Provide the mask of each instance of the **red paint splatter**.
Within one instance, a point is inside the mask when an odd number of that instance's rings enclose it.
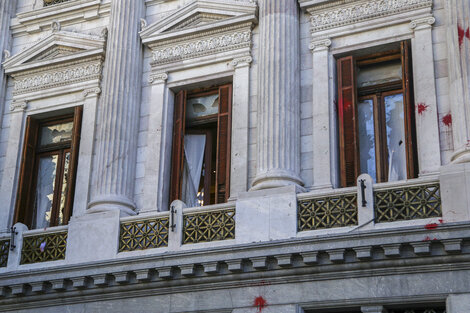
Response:
[[[257,312],[262,312],[263,309],[267,306],[267,302],[266,301],[262,296],[257,296],[254,301],[254,305],[257,309]]]
[[[429,241],[433,240],[431,241],[435,241],[438,239],[436,238],[431,239],[429,236],[426,236],[423,240],[423,242]]]
[[[465,37],[469,39],[470,39],[470,27],[467,27],[467,28],[466,32],[459,24],[458,27],[458,35],[459,45],[460,49],[463,43],[463,40]]]
[[[445,115],[442,119],[443,124],[447,126],[450,126],[452,123],[452,116],[449,112],[449,114]]]
[[[427,109],[429,106],[423,103],[418,103],[417,107],[418,111],[418,115],[419,113],[420,115],[424,113],[426,110],[427,112]]]
[[[440,219],[438,220],[440,224],[443,224],[444,222],[444,220],[442,219]]]
[[[425,229],[430,230],[436,229],[438,226],[438,224],[436,223],[430,223],[425,225]]]

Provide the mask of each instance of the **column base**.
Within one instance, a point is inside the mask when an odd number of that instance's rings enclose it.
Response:
[[[110,211],[119,210],[122,216],[131,216],[136,215],[135,208],[135,204],[131,200],[126,197],[119,196],[113,195],[107,195],[105,196],[95,197],[88,205],[87,213],[95,213],[106,212]]]
[[[455,164],[470,162],[470,146],[466,146],[462,148],[455,151],[451,158],[451,162]]]
[[[305,192],[304,184],[299,176],[289,171],[281,170],[270,170],[270,171],[259,174],[256,176],[250,189],[252,191],[274,188],[289,186],[294,186],[298,187],[299,192]]]

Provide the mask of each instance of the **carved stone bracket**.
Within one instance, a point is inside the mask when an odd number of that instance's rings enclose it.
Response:
[[[321,39],[312,41],[309,46],[309,49],[313,51],[326,50],[330,47],[332,43],[330,39],[326,38],[325,39]]]
[[[24,111],[26,110],[28,106],[28,102],[26,101],[13,101],[10,105],[10,111]]]
[[[97,87],[93,88],[85,89],[82,93],[83,98],[92,97],[97,97],[101,92],[101,88]]]
[[[230,63],[233,67],[238,68],[250,66],[250,65],[253,60],[251,56],[246,56],[242,57],[233,59]]]
[[[435,22],[435,18],[431,16],[425,18],[414,20],[409,25],[411,29],[415,30],[419,29],[428,28],[432,26]]]
[[[164,72],[160,73],[150,74],[149,79],[149,83],[157,84],[162,83],[164,83],[168,78],[168,74]]]

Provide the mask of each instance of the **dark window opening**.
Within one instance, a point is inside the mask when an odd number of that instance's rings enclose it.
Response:
[[[82,111],[82,107],[76,107],[74,114],[46,119],[39,120],[32,117],[27,118],[25,137],[18,187],[14,221],[23,223],[31,229],[50,227],[67,224],[72,213],[75,180],[78,157]]]
[[[181,91],[176,95],[173,131],[173,141],[170,196],[171,200],[180,199],[190,207],[227,202],[229,196],[230,168],[230,138],[232,85],[224,85],[219,87],[190,91]]]
[[[417,164],[413,98],[412,93],[412,77],[410,44],[405,40],[398,49],[360,57],[350,56],[343,57],[337,60],[338,82],[338,108],[341,181],[341,187],[356,186],[356,179],[362,173],[367,173],[377,182],[398,181],[416,177],[418,168]]]

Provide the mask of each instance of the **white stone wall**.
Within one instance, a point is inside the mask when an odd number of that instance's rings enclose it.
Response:
[[[313,125],[312,98],[312,54],[309,47],[311,38],[308,12],[300,11],[300,56],[301,70],[300,77],[301,87],[300,91],[301,119],[301,177],[308,189],[313,185],[313,144],[312,129]],[[433,12],[436,21],[432,29],[433,46],[439,126],[441,156],[443,164],[448,164],[453,150],[451,126],[443,123],[444,116],[450,113],[447,62],[446,31],[446,18],[443,0],[435,0]],[[143,196],[145,171],[145,161],[153,156],[146,155],[148,120],[149,113],[152,108],[149,80],[151,55],[149,49],[145,47],[142,78],[142,100],[140,113],[135,190],[135,200],[138,210],[142,208],[144,200]],[[258,63],[259,39],[258,25],[253,30],[252,62],[250,69],[250,104],[248,148],[248,186],[250,186],[256,174],[257,128]],[[100,12],[100,17],[79,23],[66,24],[62,26],[62,30],[98,35],[109,22],[109,0],[104,0]],[[7,144],[11,133],[9,107],[12,100],[12,93],[13,83],[9,78],[6,100],[2,108],[4,112],[0,137],[0,176],[3,175],[6,153],[7,149],[18,149]],[[147,1],[147,12],[146,17],[148,25],[170,14],[190,1],[186,0],[173,0],[171,1]],[[38,33],[26,33],[18,23],[18,19],[12,20],[14,37],[11,54],[14,55],[46,35],[51,31],[46,29]],[[24,13],[41,6],[41,0],[18,0],[18,13]],[[62,101],[58,99],[53,101]]]

